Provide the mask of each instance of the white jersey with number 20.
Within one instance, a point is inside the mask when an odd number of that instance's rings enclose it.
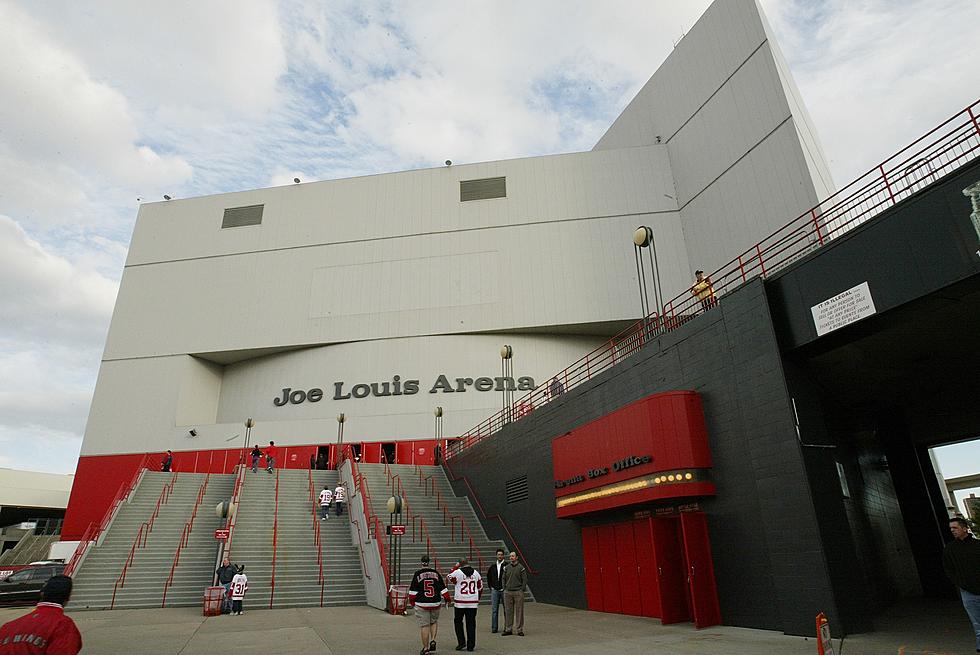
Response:
[[[460,608],[473,608],[478,607],[479,600],[482,587],[482,579],[480,573],[475,570],[468,576],[460,569],[456,569],[448,574],[447,579],[455,585],[454,590],[454,605]]]

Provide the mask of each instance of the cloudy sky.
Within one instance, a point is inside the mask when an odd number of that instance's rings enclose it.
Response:
[[[123,263],[140,199],[157,200],[165,193],[183,197],[283,184],[298,176],[307,181],[439,165],[446,157],[460,163],[589,149],[709,4],[708,0],[545,0],[294,2],[269,0],[0,2],[0,466],[63,472],[73,472]],[[975,100],[980,85],[975,49],[980,4],[976,0],[762,0],[819,132],[839,186]]]

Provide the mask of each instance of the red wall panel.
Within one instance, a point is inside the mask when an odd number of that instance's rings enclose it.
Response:
[[[115,497],[121,485],[129,483],[143,458],[143,453],[133,454],[81,457],[78,462],[61,535],[62,540],[80,539],[90,522],[100,522],[110,504]],[[151,458],[151,463],[162,462],[163,454]]]
[[[414,463],[420,465],[434,465],[434,449],[437,442],[433,440],[429,441],[417,441],[413,442],[414,454]]]
[[[661,472],[706,469],[712,466],[700,398],[694,391],[675,391],[653,395],[630,404],[553,440],[552,444],[555,487],[555,497],[559,498]],[[676,483],[611,495],[564,507],[557,512],[563,517],[658,499],[715,494],[714,485],[708,482],[695,479],[690,482]],[[646,462],[617,467],[624,460],[633,457],[650,459]]]

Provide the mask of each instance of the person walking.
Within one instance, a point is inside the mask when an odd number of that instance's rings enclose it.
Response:
[[[245,570],[245,564],[238,566],[236,575],[233,577],[231,585],[232,614],[243,615],[243,601],[248,588],[248,579],[244,572]]]
[[[525,593],[527,586],[527,573],[523,565],[519,563],[516,553],[512,551],[509,555],[509,563],[503,573],[503,586],[505,617],[505,624],[502,636],[511,636],[515,630],[519,637],[524,635],[524,607]]]
[[[333,492],[330,490],[328,485],[325,485],[322,491],[320,492],[319,497],[321,520],[325,520],[329,519],[329,507],[333,498]]]
[[[505,568],[508,564],[505,560],[505,550],[499,547],[496,551],[496,561],[491,564],[488,569],[486,575],[487,583],[491,590],[491,633],[497,633],[499,624],[498,619],[500,606],[503,600],[502,574]]]
[[[690,291],[700,302],[705,311],[715,306],[717,301],[711,280],[702,270],[696,270],[696,280]]]
[[[422,567],[414,573],[409,586],[409,603],[414,606],[414,610],[420,629],[420,637],[422,645],[420,655],[435,652],[437,644],[438,621],[442,604],[449,601],[449,594],[441,574],[429,565],[430,560],[428,554],[421,556]]]
[[[975,634],[977,652],[980,653],[980,540],[970,533],[968,521],[960,517],[949,518],[949,527],[954,539],[944,547],[943,566],[946,576],[958,587],[964,608],[972,624]]]
[[[230,564],[228,557],[223,559],[222,564],[215,572],[217,577],[218,583],[224,587],[224,594],[222,604],[222,613],[230,613],[232,603],[230,594],[232,581],[237,572],[236,567]]]
[[[168,450],[162,462],[162,472],[171,472],[173,459],[173,455],[171,450]]]
[[[256,443],[250,453],[251,457],[252,469],[253,473],[257,473],[258,464],[263,454]]]
[[[32,612],[9,622],[0,627],[0,655],[23,655],[37,653],[45,653],[51,655],[75,655],[82,650],[82,639],[79,631],[73,620],[64,614],[64,608],[70,597],[73,585],[71,577],[56,574],[45,583],[40,592],[40,600]]]
[[[344,509],[344,505],[346,498],[346,489],[339,481],[338,484],[334,490],[333,496],[335,507],[335,512],[337,516],[342,516]]]
[[[454,626],[457,639],[456,651],[464,650],[473,651],[475,647],[476,637],[476,615],[483,586],[482,578],[479,572],[472,568],[465,559],[461,559],[454,570],[449,573],[446,579],[454,584],[453,602],[455,607],[454,614]]]
[[[274,441],[270,441],[265,453],[268,473],[272,474],[275,468],[277,456],[277,448],[275,445]]]

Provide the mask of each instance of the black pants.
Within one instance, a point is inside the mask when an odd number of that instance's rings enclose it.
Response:
[[[243,612],[242,600],[232,600],[232,612],[234,613]]]
[[[469,650],[475,649],[476,629],[476,618],[477,608],[463,608],[455,607],[454,620],[455,631],[458,645],[464,645]],[[465,636],[464,633],[464,616],[465,618]]]

